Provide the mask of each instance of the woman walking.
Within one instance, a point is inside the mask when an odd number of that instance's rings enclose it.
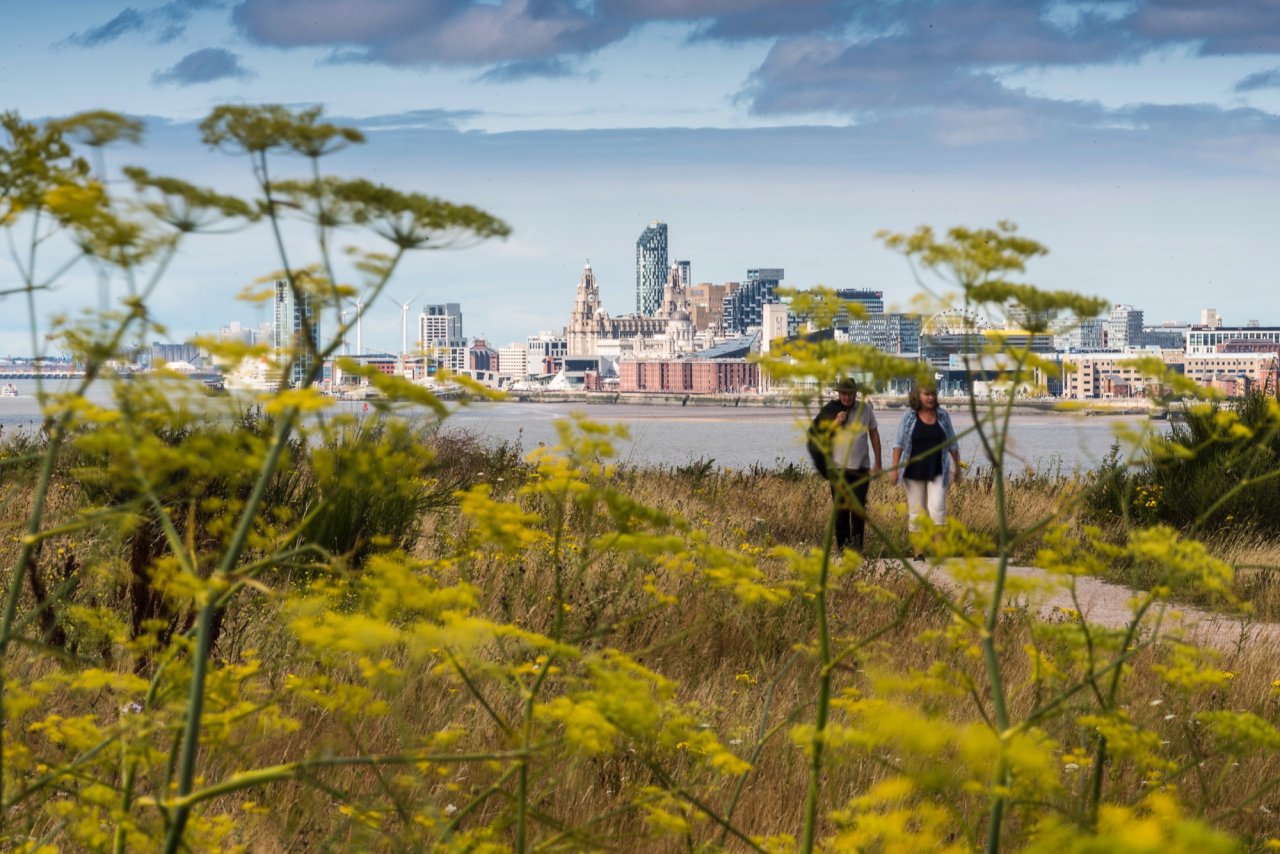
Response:
[[[909,516],[908,527],[911,532],[918,531],[920,514],[926,510],[935,525],[944,524],[946,492],[953,477],[959,480],[962,469],[955,434],[949,414],[939,406],[936,386],[918,385],[908,394],[909,409],[901,419],[893,447],[891,480],[896,484],[901,476],[906,489]],[[916,554],[916,560],[922,560],[924,555]]]

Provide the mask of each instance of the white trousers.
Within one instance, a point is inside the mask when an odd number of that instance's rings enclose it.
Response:
[[[907,526],[911,532],[918,530],[920,514],[926,509],[933,522],[937,525],[942,525],[945,520],[946,488],[944,484],[943,475],[940,474],[930,481],[903,479],[906,491],[909,517]]]

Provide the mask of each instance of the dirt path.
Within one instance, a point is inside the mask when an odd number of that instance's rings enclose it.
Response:
[[[1170,603],[1163,606],[1163,628],[1184,628],[1187,639],[1205,646],[1225,651],[1235,650],[1247,644],[1274,643],[1280,640],[1280,624],[1253,622],[1234,616]],[[1120,628],[1127,625],[1132,616],[1131,600],[1135,594],[1131,588],[1084,576],[1077,579],[1076,587],[1080,613],[1089,623],[1109,628]],[[1068,591],[1062,588],[1060,578],[1034,567],[1010,566],[1009,577],[1043,582],[1031,593],[1018,592],[1009,602],[1027,602],[1043,618],[1061,618],[1063,611],[1075,610],[1077,606]],[[934,583],[952,590],[960,587],[944,565],[931,567],[928,577]],[[1161,615],[1154,609],[1150,620]]]

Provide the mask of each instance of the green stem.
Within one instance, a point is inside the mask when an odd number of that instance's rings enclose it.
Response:
[[[986,850],[991,854],[998,852],[1008,799],[1009,770],[1003,743],[1009,732],[1010,723],[1007,694],[997,650],[995,637],[1003,607],[1003,594],[1007,580],[1010,552],[1010,539],[1004,461],[1017,384],[1021,377],[1029,351],[1020,349],[1013,373],[1014,385],[989,438],[979,424],[974,396],[970,395],[970,406],[975,418],[975,427],[991,460],[997,524],[998,559],[989,608],[981,640],[982,655],[991,690],[994,722],[1001,741],[1001,756],[997,763],[993,779],[994,796],[989,820]]]
[[[326,757],[281,764],[234,775],[220,783],[170,800],[165,805],[180,810],[231,793],[293,778],[303,772],[319,768],[419,764],[423,763],[446,764],[474,763],[517,759],[524,755],[519,752],[465,754],[402,754],[375,756]]]
[[[834,535],[836,513],[841,512],[834,506],[824,536],[824,550],[815,598],[819,670],[819,682],[813,736],[810,748],[809,774],[804,813],[803,831],[799,850],[808,854],[814,849],[821,790],[821,775],[824,758],[825,733],[829,712],[832,677],[830,637],[827,616],[827,601],[826,597]]]
[[[1103,779],[1107,757],[1107,739],[1099,733],[1090,789],[1090,799],[1088,811],[1090,825],[1096,827],[1102,794]],[[1133,619],[1129,623],[1120,649],[1121,655],[1126,654],[1133,643],[1146,613],[1156,600],[1154,596],[1150,596],[1135,610]],[[1112,671],[1109,685],[1102,708],[1102,713],[1109,713],[1115,706],[1116,697],[1123,668],[1117,667]]]
[[[217,587],[231,572],[247,544],[249,535],[270,481],[278,467],[298,410],[290,409],[282,417],[277,427],[273,442],[249,497],[242,511],[235,531],[206,591],[207,600],[199,612],[187,712],[179,761],[179,776],[178,787],[179,801],[191,793],[193,787],[206,680],[214,617],[218,609]],[[184,804],[175,811],[164,845],[165,854],[173,854],[178,850],[190,811],[190,804]]]
[[[690,804],[730,834],[738,841],[759,854],[767,854],[763,848],[713,809],[704,801],[688,791],[678,784],[659,766],[651,760],[645,760],[645,764],[658,780],[663,787]]]

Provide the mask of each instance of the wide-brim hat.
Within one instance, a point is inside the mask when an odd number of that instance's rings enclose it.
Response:
[[[839,393],[857,393],[859,390],[859,386],[854,380],[847,378],[842,378],[833,385],[834,390]]]

